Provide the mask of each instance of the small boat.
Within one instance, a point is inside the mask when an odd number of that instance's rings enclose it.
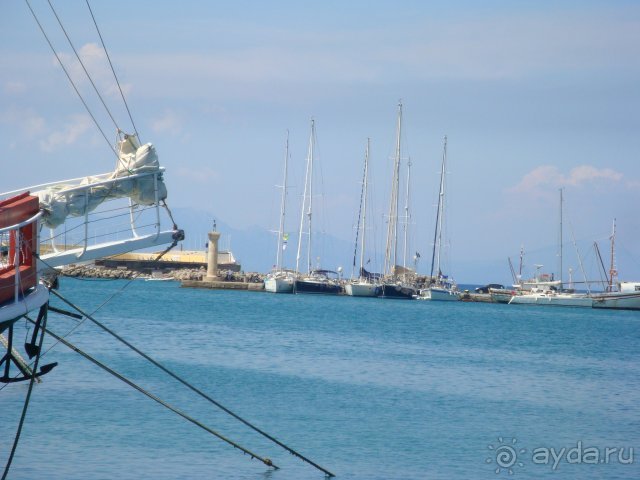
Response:
[[[611,244],[611,254],[609,274],[607,277],[608,281],[607,291],[605,292],[592,294],[594,308],[640,310],[640,282],[615,282],[618,274],[615,264],[615,252],[616,222],[614,218],[612,234],[610,238]]]
[[[295,272],[279,269],[268,274],[264,280],[265,291],[273,293],[292,293],[296,276],[295,277]]]
[[[532,291],[513,296],[508,304],[529,305],[556,306],[561,307],[584,307],[591,308],[593,302],[592,297],[587,294],[558,292],[553,290],[544,290],[534,289]]]
[[[381,298],[394,299],[415,299],[418,293],[418,291],[416,287],[410,284],[406,284],[399,281],[397,283],[393,283],[389,281],[383,283],[379,290],[379,294]]]
[[[345,293],[350,296],[363,297],[375,297],[380,295],[381,286],[367,281],[355,280],[344,285]]]
[[[420,294],[417,298],[420,300],[427,300],[450,301],[460,301],[460,293],[456,290],[443,284],[441,287],[432,286],[425,289],[421,289]]]
[[[336,279],[330,278],[329,274],[333,274],[338,275],[337,272],[326,270],[313,270],[310,274],[299,277],[295,279],[293,288],[295,294],[332,294],[334,295],[342,293],[342,286]]]

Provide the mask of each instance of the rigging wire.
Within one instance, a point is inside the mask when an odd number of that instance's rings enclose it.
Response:
[[[47,329],[43,329],[43,334],[45,330],[51,336],[75,352],[79,354],[110,374],[128,385],[181,417],[243,452],[251,457],[259,460],[266,465],[275,469],[279,468],[268,458],[260,456],[245,448],[190,416],[148,391],[144,389],[126,377],[112,369],[106,365],[66,340]],[[30,322],[35,324],[34,320],[28,319]]]
[[[133,345],[102,323],[83,311],[56,291],[50,290],[53,294],[104,331],[109,334],[161,370],[200,396],[216,406],[231,416],[271,441],[283,448],[291,454],[297,457],[321,471],[330,477],[334,477],[335,475],[306,457],[262,430],[232,411],[203,392]]]
[[[135,280],[141,275],[141,272],[136,272],[120,289],[116,291],[104,300],[98,307],[93,310],[92,315],[93,315],[127,288]],[[86,321],[86,317],[82,318],[66,333],[61,338],[66,338],[74,332]],[[174,242],[166,249],[157,256],[153,261],[156,262],[178,244],[179,239],[174,239]],[[45,351],[40,355],[43,357],[61,342],[56,341]],[[54,270],[55,268],[49,264],[38,255],[36,255],[39,261],[46,265],[49,269]],[[69,277],[78,280],[89,281],[89,279],[80,279],[67,275],[62,272],[58,271],[57,276]],[[0,391],[2,391],[9,383],[0,386]],[[50,310],[60,313],[57,309],[50,307]],[[101,281],[112,281],[117,279],[104,279]],[[64,312],[65,315],[70,316],[69,312]],[[95,278],[91,281],[97,281]]]
[[[47,0],[50,7],[57,21],[77,59],[86,75],[93,88],[117,130],[120,131],[120,129],[117,123],[99,91],[87,69],[84,63],[80,57],[77,51],[68,34],[51,2],[51,0]]]
[[[29,0],[24,0],[30,11],[40,30],[55,56],[57,60],[82,103],[96,126],[109,146],[109,147],[117,158],[119,158],[118,154],[100,126],[92,112],[73,81],[69,73],[46,33],[30,3]]]
[[[112,72],[124,103],[126,109],[131,122],[135,132],[137,138],[140,139],[140,136],[137,129],[128,105],[111,60],[109,54],[92,10],[88,0],[86,0],[87,6],[89,10],[95,26],[103,48],[110,66]]]

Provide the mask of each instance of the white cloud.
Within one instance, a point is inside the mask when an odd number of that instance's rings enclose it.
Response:
[[[152,128],[155,133],[160,133],[177,134],[182,131],[183,121],[180,115],[175,112],[170,110],[166,110],[161,116],[153,120],[151,124]]]
[[[97,88],[101,96],[109,97],[113,98],[120,97],[120,92],[110,67],[108,59],[103,48],[94,43],[87,43],[77,50],[83,64]],[[89,85],[89,80],[82,66],[73,53],[60,53],[59,55],[74,82],[78,86]],[[132,91],[132,85],[129,83],[123,83],[119,77],[121,87],[125,96]],[[53,60],[57,67],[58,63],[54,56]],[[94,87],[90,87],[92,91]]]
[[[0,122],[9,125],[17,130],[24,136],[30,139],[44,131],[45,127],[45,120],[32,109],[27,108],[23,109],[13,107],[0,112]]]
[[[220,174],[215,170],[209,167],[195,167],[191,169],[180,167],[175,171],[175,175],[186,179],[192,182],[201,184],[206,183],[216,183],[220,178]]]
[[[509,193],[533,195],[539,197],[547,197],[551,190],[563,187],[580,187],[590,184],[599,184],[603,182],[608,182],[620,184],[623,179],[623,174],[612,169],[608,168],[599,169],[589,165],[583,165],[573,168],[566,174],[562,173],[558,167],[547,165],[537,167],[523,176],[522,180],[516,185],[507,190]]]
[[[608,168],[600,169],[587,165],[582,165],[572,169],[569,174],[565,179],[565,185],[578,186],[588,182],[594,182],[601,179],[604,180],[610,180],[614,182],[618,182],[623,178],[622,174],[613,170]]]
[[[56,131],[48,135],[46,139],[40,142],[40,146],[43,151],[50,152],[62,147],[74,144],[91,126],[92,124],[90,117],[86,115],[73,115],[70,119],[59,131]]]
[[[3,92],[7,94],[14,95],[21,94],[27,91],[26,85],[22,82],[16,81],[6,81],[3,86]]]

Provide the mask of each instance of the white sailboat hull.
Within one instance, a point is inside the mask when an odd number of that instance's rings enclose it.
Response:
[[[640,310],[640,292],[636,293],[625,293],[616,292],[612,293],[606,293],[597,295],[593,295],[593,307],[598,308]]]
[[[345,290],[346,294],[350,296],[365,297],[374,297],[378,295],[379,291],[379,286],[375,284],[367,283],[363,282],[359,283],[349,283],[345,285]]]
[[[508,304],[537,305],[565,307],[592,307],[593,302],[592,298],[586,295],[560,294],[531,293],[531,294],[514,295]]]
[[[428,288],[420,291],[420,294],[417,298],[421,300],[452,301],[459,301],[459,296],[457,292],[451,290],[439,288]]]
[[[293,291],[294,280],[290,277],[269,277],[264,280],[265,291],[273,293],[292,293]]]

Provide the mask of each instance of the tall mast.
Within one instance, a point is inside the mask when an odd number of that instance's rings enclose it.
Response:
[[[443,154],[441,170],[440,186],[438,198],[437,212],[432,255],[431,277],[433,280],[434,271],[434,267],[437,267],[438,283],[440,282],[440,260],[441,252],[442,230],[442,222],[444,210],[445,179],[446,169],[447,137],[445,135],[444,140]]]
[[[308,273],[311,273],[312,269],[312,214],[313,192],[313,177],[314,157],[315,135],[315,123],[312,118],[309,151],[310,164],[309,187],[309,206],[307,214],[308,218],[308,240],[307,263]]]
[[[358,248],[359,238],[361,225],[361,221],[363,213],[363,204],[364,196],[366,193],[367,164],[368,151],[369,145],[369,139],[367,139],[367,143],[365,153],[365,157],[362,180],[361,189],[361,195],[359,205],[358,215],[356,229],[356,236],[354,244],[354,250],[352,266],[352,278],[354,277]]]
[[[524,257],[524,245],[521,245],[521,247],[519,261],[518,282],[521,286],[522,282],[522,276]]]
[[[313,143],[314,121],[312,118],[311,123],[311,131],[307,158],[307,162],[305,174],[305,181],[301,211],[298,243],[296,259],[296,272],[299,273],[299,266],[301,253],[302,239],[304,228],[305,209],[307,208],[307,194],[309,189],[310,178],[312,175],[312,159]],[[307,245],[308,251],[310,250],[311,239],[309,234],[309,237]],[[311,208],[310,201],[309,202],[309,212]],[[309,232],[310,234],[310,227]],[[309,255],[308,260],[309,262]]]
[[[394,162],[394,171],[392,181],[391,195],[388,219],[388,226],[385,253],[385,266],[384,270],[386,274],[391,274],[397,262],[397,235],[398,203],[399,178],[400,170],[401,138],[402,110],[402,104],[401,101],[398,105],[397,133],[396,148]]]
[[[283,180],[283,189],[281,201],[280,218],[277,247],[276,265],[277,271],[281,270],[282,250],[283,233],[284,229],[285,212],[287,189],[287,174],[289,151],[289,131],[287,130],[285,150],[285,156]]]
[[[560,289],[564,288],[563,287],[563,188],[559,188],[560,198],[560,219],[559,226],[560,224],[559,235],[559,271]]]
[[[369,158],[370,140],[368,137],[367,142],[365,157],[364,179],[363,192],[362,207],[363,211],[362,224],[360,262],[360,266],[359,277],[362,278],[362,273],[364,265],[365,248],[366,226],[367,191],[368,189],[368,164]]]
[[[410,196],[410,182],[411,166],[411,162],[410,157],[407,164],[407,178],[406,182],[405,211],[404,233],[403,250],[403,267],[406,272],[407,249],[409,220],[410,220],[409,208]]]
[[[616,225],[616,220],[615,217],[613,221],[612,234],[610,238],[611,242],[610,260],[609,281],[608,291],[612,293],[614,286],[614,277],[617,277],[617,271],[615,267],[615,247]]]

